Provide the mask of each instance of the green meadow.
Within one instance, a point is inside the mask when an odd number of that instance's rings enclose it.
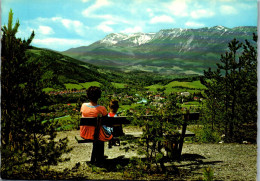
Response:
[[[173,81],[166,85],[155,84],[150,86],[145,87],[150,91],[156,92],[158,88],[159,89],[163,89],[164,87],[165,91],[163,91],[167,94],[174,92],[184,92],[186,91],[192,93],[200,91],[203,91],[206,87],[200,83],[200,81],[196,80],[198,81],[187,82]]]
[[[91,86],[96,86],[100,87],[101,83],[97,82],[98,81],[94,81],[92,82],[87,82],[83,83],[75,84],[70,83],[64,84],[66,88],[66,89],[70,90],[71,89],[75,89],[80,90],[85,88],[86,89],[87,89]]]
[[[112,82],[112,85],[116,88],[126,88],[124,87],[128,84],[120,83]]]
[[[94,81],[93,82],[77,83],[79,84],[72,83],[68,83],[64,84],[66,90],[68,90],[77,89],[75,90],[87,89],[91,86],[95,86],[100,87],[102,84],[100,82]],[[121,83],[118,83],[112,82],[111,84],[116,88],[126,88],[124,87],[128,84]],[[44,88],[43,91],[45,92],[56,91],[58,91],[53,88]]]

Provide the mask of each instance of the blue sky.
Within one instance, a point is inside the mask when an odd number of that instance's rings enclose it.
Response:
[[[36,47],[48,48],[59,51],[63,51],[71,48],[88,45],[103,38],[110,33],[124,33],[128,34],[138,32],[142,32],[146,33],[157,32],[162,29],[177,28],[195,28],[210,27],[220,25],[230,28],[241,26],[257,26],[257,0],[2,0],[1,5],[1,15],[2,25],[6,25],[8,20],[8,13],[11,8],[14,14],[14,20],[19,20],[20,26],[17,36],[24,38],[28,38],[33,29],[36,35],[32,43]]]

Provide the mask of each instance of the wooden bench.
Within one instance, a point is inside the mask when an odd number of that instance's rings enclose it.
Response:
[[[93,143],[93,146],[91,158],[91,162],[93,163],[101,161],[104,159],[104,142],[98,140],[99,133],[101,125],[107,125],[105,126],[113,127],[114,125],[131,124],[131,120],[127,120],[132,117],[121,116],[117,117],[105,117],[99,116],[97,117],[84,117],[80,119],[80,126],[93,126],[95,127],[94,140],[87,140],[77,136],[74,136],[78,143]],[[176,118],[182,116],[184,120],[184,122],[180,131],[179,129],[180,137],[179,142],[177,146],[178,154],[179,157],[181,155],[184,139],[185,137],[194,136],[195,136],[195,134],[187,130],[187,125],[190,120],[198,120],[199,118],[199,113],[191,113],[187,112],[186,114],[176,115]],[[144,116],[139,116],[143,119],[151,119],[155,116],[146,115]],[[141,131],[138,136],[141,136]],[[137,137],[137,135],[132,136]]]

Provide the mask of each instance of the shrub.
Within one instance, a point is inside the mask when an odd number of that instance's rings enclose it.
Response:
[[[208,126],[207,125],[202,128],[204,129],[199,130],[197,134],[196,133],[196,137],[198,142],[207,143],[216,143],[220,141],[221,140],[221,136],[220,133],[219,133]]]

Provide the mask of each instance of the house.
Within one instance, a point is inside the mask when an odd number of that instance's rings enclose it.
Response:
[[[200,98],[195,96],[193,99],[196,101],[200,100],[198,99]]]
[[[187,97],[191,95],[190,94],[189,92],[181,92],[181,96]]]

